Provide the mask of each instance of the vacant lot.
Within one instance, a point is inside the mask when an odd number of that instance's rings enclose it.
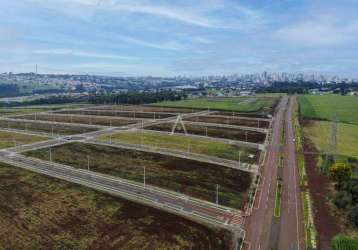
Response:
[[[185,124],[186,129],[189,134],[191,134],[219,138],[246,141],[256,143],[263,143],[266,137],[267,136],[263,133],[253,131],[249,131],[240,129],[226,128],[221,128],[212,126],[208,127],[200,126],[202,125]],[[161,131],[171,132],[174,125],[171,121],[170,123],[163,123],[149,126],[145,127],[145,129]],[[175,132],[178,133],[184,133],[182,126],[177,126]]]
[[[125,250],[140,249],[202,249],[223,250],[230,249],[231,242],[231,234],[227,231],[210,228],[162,211],[114,197],[84,187],[5,165],[0,165],[0,249],[121,249]]]
[[[174,157],[131,150],[122,149],[106,146],[78,143],[73,143],[52,148],[52,156],[54,161],[79,168],[87,169],[87,157],[90,156],[90,169],[94,171],[111,175],[143,183],[143,177],[144,165],[146,168],[146,182],[151,185],[165,188],[195,197],[214,202],[216,198],[216,184],[220,185],[220,204],[227,205],[236,208],[241,208],[245,199],[245,195],[251,183],[251,176],[249,173],[225,167],[188,160]],[[47,160],[49,159],[49,149],[42,149],[34,151],[27,152],[26,155]]]
[[[63,135],[67,135],[83,133],[88,132],[95,131],[98,129],[78,126],[69,126],[49,123],[47,124],[32,122],[12,121],[0,120],[0,127],[3,128],[9,128],[14,129],[25,130],[41,132],[58,134]]]
[[[328,95],[319,96],[305,95],[305,96],[299,96],[300,110],[302,117],[311,118],[325,120],[333,120],[337,119],[339,122],[352,123],[358,124],[358,98],[354,96]]]
[[[200,116],[192,117],[184,119],[184,120],[189,121],[200,122],[211,123],[224,124],[242,126],[252,127],[263,128],[268,128],[269,126],[269,122],[267,121],[262,121],[243,119],[238,118],[240,117],[230,116],[221,116],[210,115],[206,116]]]
[[[341,155],[350,156],[358,156],[358,125],[346,124],[342,123],[338,123],[337,128],[337,153]],[[307,137],[314,143],[316,149],[324,152],[329,150],[330,146],[330,142],[331,136],[332,126],[331,122],[323,121],[311,121],[306,125],[304,127],[304,132]]]
[[[178,135],[161,134],[147,131],[143,132],[139,130],[137,131],[122,132],[109,136],[103,136],[98,139],[109,141],[111,136],[112,142],[120,142],[124,143],[144,145],[168,149],[178,150],[183,151],[219,157],[238,161],[240,154],[241,161],[251,163],[257,163],[260,154],[259,150],[231,145],[226,143],[214,141],[209,139],[200,139]]]
[[[224,110],[246,112],[252,112],[259,111],[265,109],[271,109],[275,104],[278,99],[277,97],[270,97],[261,96],[257,97],[246,97],[224,98],[207,98],[189,99],[177,101],[169,101],[152,104],[155,106],[172,107],[191,108],[211,109],[216,110]]]
[[[21,145],[33,143],[41,141],[48,139],[49,138],[38,136],[30,135],[19,133],[3,131],[0,131],[0,149]]]
[[[71,111],[59,111],[55,113],[64,114],[78,114],[85,115],[106,116],[120,117],[133,118],[138,118],[155,119],[159,119],[166,118],[174,116],[173,114],[166,113],[150,112],[126,111],[106,110],[75,110]]]
[[[198,111],[199,110],[191,109],[180,108],[160,107],[149,106],[133,105],[105,105],[101,106],[96,106],[95,109],[98,110],[108,110],[127,111],[133,111],[152,112],[156,112],[181,113],[189,113]]]
[[[87,124],[91,125],[114,126],[123,126],[136,123],[141,121],[124,119],[113,117],[98,117],[69,115],[61,114],[30,114],[32,115],[27,115],[15,117],[17,119],[39,120],[46,121],[62,122],[69,123]]]

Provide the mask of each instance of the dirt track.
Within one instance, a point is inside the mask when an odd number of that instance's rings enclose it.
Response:
[[[224,117],[226,118],[221,117],[217,117],[208,115],[209,116],[200,116],[192,117],[184,119],[184,120],[188,121],[201,122],[210,123],[223,124],[234,125],[251,127],[262,128],[268,128],[269,126],[269,122],[265,121],[261,121],[247,120],[241,119],[238,117]]]

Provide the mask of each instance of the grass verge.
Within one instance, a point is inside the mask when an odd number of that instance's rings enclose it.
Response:
[[[274,216],[276,217],[280,217],[281,213],[281,204],[282,188],[282,182],[281,180],[277,180],[276,191],[275,197],[275,201]]]

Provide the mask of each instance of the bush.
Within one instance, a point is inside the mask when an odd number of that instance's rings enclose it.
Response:
[[[333,202],[337,208],[343,209],[347,207],[351,202],[351,198],[348,194],[348,193],[344,191],[340,191],[336,193],[333,198]]]
[[[348,220],[349,220],[351,224],[357,228],[358,228],[358,206],[353,207],[349,212],[348,215]]]

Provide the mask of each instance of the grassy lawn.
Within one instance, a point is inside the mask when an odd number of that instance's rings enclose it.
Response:
[[[358,124],[358,98],[354,96],[328,95],[318,96],[308,95],[298,97],[300,107],[300,111],[302,116],[308,118],[320,119],[325,120],[335,120],[335,115],[339,122],[352,123]]]
[[[122,132],[112,135],[111,138],[112,142],[120,142],[132,144],[139,144],[163,148],[183,151],[214,156],[227,159],[238,161],[240,152],[241,152],[241,161],[254,163],[258,154],[257,150],[248,148],[240,147],[221,142],[214,141],[209,139],[201,139],[177,135],[159,134],[159,133],[135,131],[129,132]],[[98,139],[105,141],[109,141],[111,136],[103,136]]]
[[[11,147],[13,147],[16,145],[30,144],[33,143],[46,140],[49,139],[46,137],[30,135],[19,133],[3,131],[0,131],[0,149]]]
[[[352,156],[358,156],[358,125],[340,123],[338,124],[337,143],[337,152],[339,155]],[[331,135],[331,122],[323,121],[310,121],[309,125],[305,125],[303,130],[305,135],[309,137],[315,145],[319,151],[325,151],[329,150],[329,142]]]
[[[232,241],[231,234],[227,231],[204,226],[181,217],[106,194],[81,186],[27,171],[14,167],[0,164],[0,249],[121,249],[125,250],[140,249],[148,250],[155,249],[213,249],[224,250],[229,249]]]
[[[246,97],[224,98],[207,98],[189,99],[177,101],[168,101],[152,104],[155,106],[173,107],[188,108],[210,109],[221,110],[237,111],[244,112],[253,112],[261,110],[264,108],[269,108],[273,107],[275,103],[279,98],[275,96],[256,96],[254,97]]]
[[[144,166],[146,169],[146,184],[155,186],[178,192],[214,203],[216,199],[216,184],[219,184],[219,203],[228,206],[235,208],[242,208],[246,197],[246,194],[250,186],[252,177],[250,173],[231,168],[169,156],[132,150],[123,149],[112,147],[81,143],[72,143],[52,148],[52,157],[54,161],[78,168],[87,169],[87,157],[90,157],[90,169],[93,171],[110,175],[138,182],[143,183]],[[45,160],[49,160],[49,148],[24,153],[28,156],[39,158]]]

